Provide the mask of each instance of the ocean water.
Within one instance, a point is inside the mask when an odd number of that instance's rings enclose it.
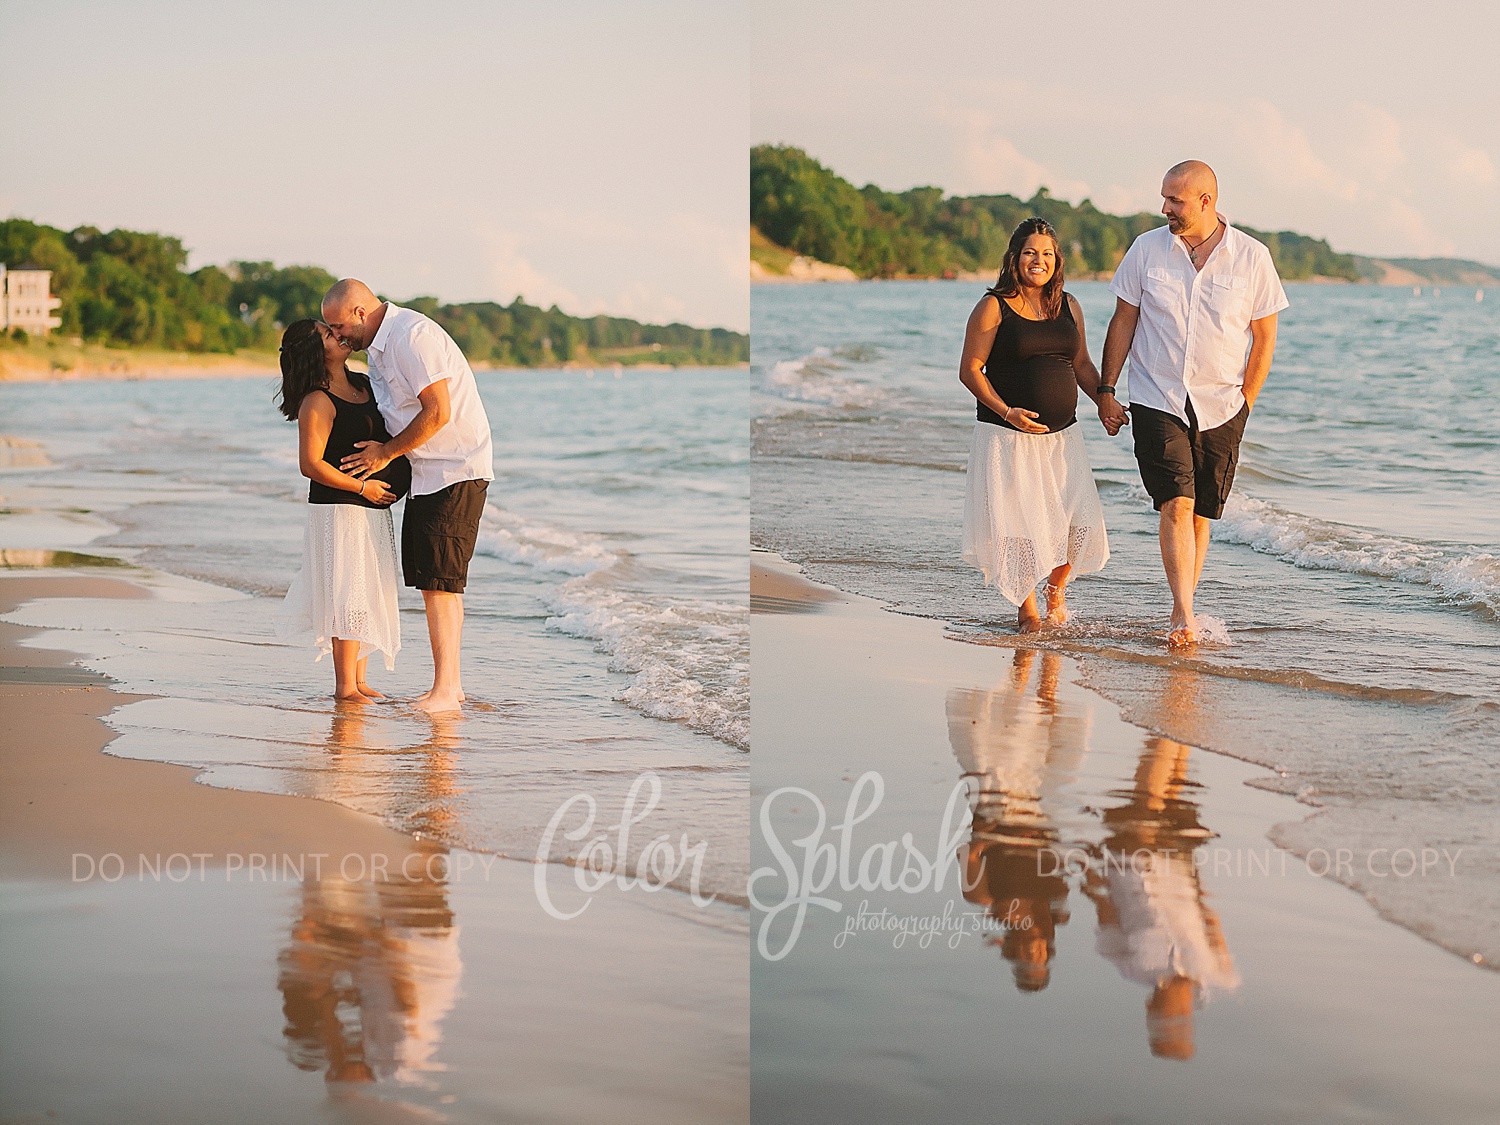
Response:
[[[307,484],[296,471],[296,429],[273,411],[271,378],[0,385],[0,431],[40,445],[15,449],[0,477],[0,545],[10,566],[111,560],[158,593],[152,600],[38,602],[11,619],[58,629],[44,642],[88,654],[87,664],[118,679],[122,689],[153,696],[114,712],[112,754],[199,766],[209,784],[318,797],[377,815],[394,827],[458,846],[524,858],[536,856],[542,831],[564,800],[587,792],[597,803],[595,835],[618,823],[630,788],[646,770],[660,783],[659,803],[634,829],[632,853],[656,834],[708,844],[698,884],[703,893],[742,902],[748,825],[748,386],[743,370],[479,372],[477,380],[494,430],[496,468],[466,595],[464,670],[468,703],[460,717],[427,717],[397,702],[355,709],[333,706],[331,663],[276,640],[273,613],[300,562]],[[398,699],[425,690],[432,671],[419,593],[401,591],[403,646],[393,675],[372,659],[370,683]],[[558,835],[550,854],[563,859],[585,846]]]
[[[1081,577],[1070,590],[1071,624],[1028,641],[1016,637],[1014,609],[959,559],[965,465],[975,405],[956,377],[965,319],[984,287],[967,281],[757,287],[752,291],[754,404],[752,541],[804,566],[810,577],[952,625],[955,636],[977,643],[1037,645],[1079,657],[1085,681],[1147,730],[1265,766],[1263,785],[1302,799],[1310,819],[1279,825],[1273,838],[1292,850],[1463,849],[1453,878],[1392,878],[1357,868],[1330,872],[1366,895],[1382,913],[1476,962],[1500,963],[1500,506],[1500,404],[1493,392],[1500,364],[1500,294],[1289,284],[1273,372],[1249,423],[1233,498],[1215,532],[1196,607],[1211,621],[1210,640],[1188,655],[1170,654],[1163,643],[1170,603],[1159,559],[1155,516],[1139,481],[1127,431],[1111,440],[1083,398],[1079,415],[1105,512],[1113,558],[1101,574]],[[1085,313],[1090,349],[1097,361],[1113,300],[1103,282],[1071,285]]]

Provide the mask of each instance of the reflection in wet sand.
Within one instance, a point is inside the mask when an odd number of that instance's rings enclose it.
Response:
[[[456,1000],[461,969],[457,926],[447,900],[447,851],[435,848],[424,859],[414,852],[403,869],[380,878],[353,880],[338,876],[306,879],[289,941],[279,960],[288,1059],[301,1070],[322,1070],[329,1083],[421,1082],[420,1073],[442,1068],[432,1059],[441,1039],[441,1022]],[[432,729],[426,742],[400,753],[422,753],[422,769],[392,771],[420,802],[422,834],[443,832],[456,821],[453,757],[459,742],[457,716],[425,716]],[[370,707],[346,703],[336,706],[329,737],[328,796],[335,796],[342,783],[364,786],[390,752],[371,749],[365,740]]]
[[[1008,681],[990,690],[953,689],[945,700],[950,743],[971,789],[972,834],[963,856],[966,900],[984,907],[997,921],[1001,936],[991,939],[1012,964],[1017,989],[1035,993],[1048,985],[1056,950],[1056,930],[1070,919],[1067,904],[1072,880],[1096,908],[1099,929],[1095,948],[1126,978],[1153,989],[1147,1003],[1147,1031],[1153,1055],[1186,1060],[1194,1054],[1193,1011],[1214,989],[1231,990],[1239,984],[1216,913],[1208,906],[1193,853],[1213,834],[1201,825],[1188,771],[1191,747],[1165,738],[1147,739],[1129,786],[1091,794],[1077,784],[1089,736],[1087,715],[1058,706],[1059,655],[1031,649],[1016,649]],[[1165,707],[1193,708],[1198,678],[1184,672],[1170,679]],[[1087,855],[1087,866],[1069,859]]]
[[[1046,807],[1075,772],[1087,741],[1086,717],[1061,713],[1056,705],[1056,687],[1062,659],[1054,653],[1042,653],[1034,700],[1026,695],[1037,651],[1017,649],[1009,682],[993,690],[952,689],[947,696],[948,730],[953,751],[971,784],[972,832],[964,859],[966,900],[987,909],[1000,926],[999,936],[989,939],[1012,964],[1017,989],[1036,992],[1048,985],[1057,927],[1068,922],[1066,879],[1059,873],[1044,874],[1038,859],[1042,849],[1054,850],[1060,838]]]
[[[427,736],[421,743],[396,749],[377,747],[367,735],[371,720],[395,704],[364,705],[342,702],[335,705],[328,741],[329,767],[317,775],[319,784],[306,794],[353,806],[368,805],[368,800],[355,800],[382,793],[393,812],[399,810],[401,822],[420,838],[452,840],[459,829],[461,788],[456,782],[457,751],[464,719],[458,713],[412,713],[427,729]]]
[[[456,1000],[461,969],[457,927],[447,904],[445,884],[426,878],[355,882],[336,877],[304,881],[298,917],[293,922],[290,941],[280,956],[278,986],[282,995],[287,1057],[299,1070],[324,1072],[327,1082],[420,1081],[421,1072],[443,1069],[432,1059],[441,1039],[441,1022]]]
[[[1147,1027],[1153,1056],[1186,1060],[1194,1055],[1193,1009],[1215,988],[1231,990],[1239,984],[1216,913],[1207,904],[1193,852],[1213,835],[1199,823],[1197,804],[1187,798],[1195,784],[1186,778],[1191,747],[1165,738],[1149,738],[1135,773],[1133,788],[1114,792],[1126,802],[1103,812],[1106,836],[1096,851],[1101,862],[1089,868],[1082,890],[1096,905],[1099,929],[1096,947],[1125,977],[1154,989],[1147,1003]]]

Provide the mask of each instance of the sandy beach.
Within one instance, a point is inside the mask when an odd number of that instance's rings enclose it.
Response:
[[[973,644],[948,637],[943,622],[891,613],[874,601],[810,583],[772,553],[756,552],[752,631],[755,729],[752,1002],[754,1120],[769,1122],[968,1120],[1199,1122],[1487,1122],[1500,1106],[1500,1080],[1489,1060],[1500,978],[1381,918],[1367,901],[1323,875],[1321,857],[1302,858],[1273,844],[1276,826],[1296,826],[1315,810],[1262,787],[1266,770],[1128,724],[1116,705],[1082,686],[1072,657],[1010,643]],[[777,911],[820,843],[799,933],[795,905]],[[945,860],[947,880],[940,890],[918,875]],[[1437,863],[1411,879],[1448,877]]]
[[[35,646],[38,630],[0,622],[0,691],[7,719],[0,733],[0,921],[8,954],[0,981],[0,1085],[4,1122],[339,1121],[733,1121],[748,1115],[747,972],[741,911],[605,890],[569,922],[551,918],[538,906],[536,870],[563,888],[569,868],[519,863],[417,839],[330,802],[196,785],[194,769],[101,754],[114,734],[103,717],[131,700],[53,645]],[[149,598],[152,591],[127,581],[75,571],[0,570],[0,615],[39,599]]]
[[[274,353],[244,353],[234,356],[205,355],[197,353],[134,353],[122,350],[115,356],[104,358],[92,357],[74,362],[51,362],[34,354],[0,351],[0,383],[74,382],[89,381],[128,381],[178,379],[263,378],[279,384],[280,374]],[[633,363],[623,366],[604,356],[594,361],[562,363],[544,369],[606,377],[626,367],[633,372],[665,372],[678,370],[678,366],[656,363]],[[475,371],[511,372],[538,370],[534,368],[506,367],[477,363],[472,366]],[[745,369],[749,364],[733,364],[728,369]],[[350,365],[363,371],[362,364]]]

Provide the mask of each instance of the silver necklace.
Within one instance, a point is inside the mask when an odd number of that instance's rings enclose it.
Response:
[[[1203,239],[1195,246],[1189,247],[1190,260],[1197,266],[1196,253],[1217,235],[1223,224],[1216,221],[1216,225],[1210,235]]]

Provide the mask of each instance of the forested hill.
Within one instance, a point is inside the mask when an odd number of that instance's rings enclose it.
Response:
[[[761,145],[750,150],[751,223],[770,241],[809,258],[847,267],[864,278],[933,277],[998,269],[1011,231],[1023,219],[1036,214],[1048,220],[1058,232],[1068,274],[1075,277],[1111,272],[1136,236],[1165,222],[1163,215],[1144,212],[1121,217],[1098,211],[1088,199],[1075,206],[1052,198],[1044,187],[1026,201],[1011,195],[945,196],[941,188],[921,187],[897,193],[870,184],[858,189],[797,147]],[[1355,281],[1360,277],[1353,255],[1335,253],[1326,241],[1291,232],[1263,232],[1242,226],[1238,228],[1269,246],[1280,274],[1286,280],[1326,277]]]
[[[243,349],[275,349],[283,325],[302,317],[318,317],[322,294],[337,278],[317,266],[276,267],[272,262],[238,262],[186,272],[187,252],[179,239],[162,234],[80,227],[70,232],[20,219],[0,220],[0,263],[52,270],[52,294],[61,298],[59,335],[113,345],[228,353]],[[419,309],[441,323],[475,364],[528,367],[565,363],[711,365],[749,362],[748,336],[723,329],[701,329],[679,324],[661,326],[608,316],[580,318],[526,304],[520,297],[507,307],[491,302],[445,305],[434,298],[419,297],[397,302]]]

